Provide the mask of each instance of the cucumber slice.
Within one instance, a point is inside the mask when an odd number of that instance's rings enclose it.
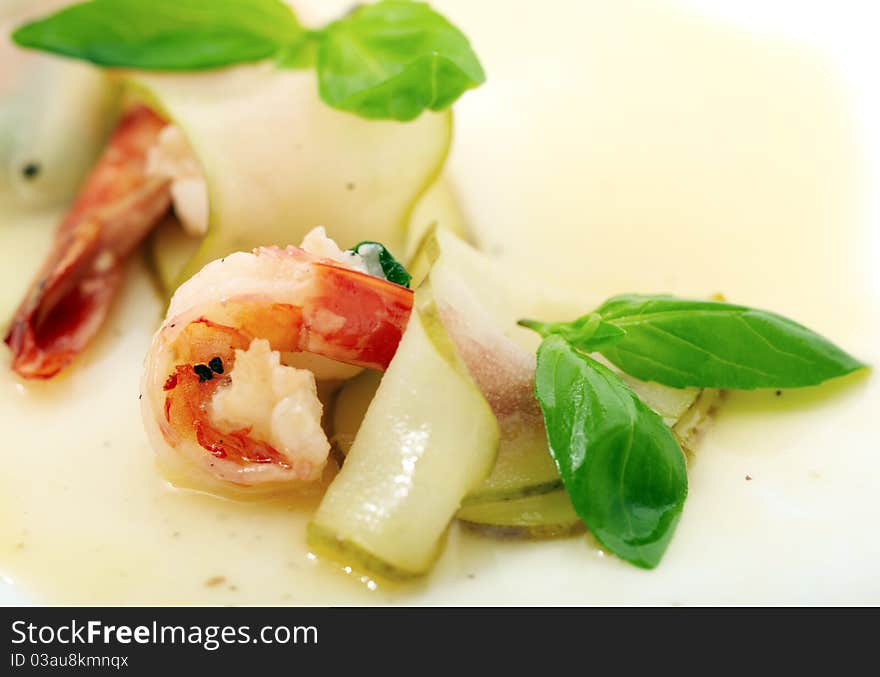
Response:
[[[566,492],[562,490],[556,490],[548,493],[511,500],[464,507],[458,512],[457,517],[464,525],[491,536],[510,536],[530,538],[545,538],[566,536],[584,531],[585,526],[574,510]]]
[[[467,502],[457,515],[466,525],[490,536],[514,536],[530,538],[541,538],[569,535],[583,530],[584,526],[572,507],[560,481],[556,489],[546,493],[536,491],[537,484],[520,483],[520,491],[502,495],[501,499],[488,502],[475,501],[472,494]],[[713,411],[720,403],[723,393],[714,389],[704,389],[697,392],[687,409],[679,414],[677,420],[672,421],[672,430],[685,452],[692,453],[692,444],[701,427],[707,422]],[[663,409],[680,403],[681,399],[672,397],[658,398],[656,394],[665,395],[665,391],[649,388],[639,395],[662,415]],[[503,434],[496,470],[502,462],[501,452],[504,448]],[[654,385],[635,382],[632,386]],[[514,478],[513,474],[509,472],[506,476]],[[495,470],[490,478],[497,475]]]
[[[411,214],[406,232],[406,244],[402,253],[402,260],[409,261],[413,258],[426,235],[433,227],[446,230],[462,238],[466,238],[467,232],[464,217],[460,209],[453,189],[448,178],[441,175],[422,196]]]
[[[488,479],[465,498],[464,505],[470,505],[547,492],[560,488],[561,481],[548,449],[540,412],[533,395],[534,351],[538,342],[536,335],[515,325],[520,317],[566,317],[572,313],[533,288],[522,287],[510,271],[466,244],[450,232],[434,229],[427,234],[414,257],[410,270],[416,281],[429,272],[442,319],[474,377],[495,411],[501,435],[498,459]]]
[[[489,473],[496,458],[499,430],[494,415],[461,361],[439,318],[430,285],[425,284],[416,292],[415,307],[400,346],[373,399],[342,468],[330,486],[308,529],[308,542],[315,551],[388,578],[406,578],[426,573],[438,555],[448,526],[465,495],[474,489]]]
[[[463,505],[472,506],[500,501],[508,501],[562,489],[562,483],[548,447],[543,423],[531,419],[521,420],[514,416],[498,420],[501,433],[498,458],[492,472],[483,484],[465,498]],[[707,419],[711,410],[719,403],[720,391],[709,389],[702,390],[694,388],[683,390],[669,388],[653,383],[647,383],[622,375],[629,385],[645,403],[663,417],[685,451],[692,452],[690,445],[698,429]]]
[[[583,302],[558,297],[554,292],[543,293],[516,280],[514,272],[480,253],[447,231],[435,229],[428,232],[413,259],[410,270],[416,281],[430,272],[441,317],[490,403],[506,398],[501,407],[494,405],[501,433],[498,461],[486,481],[465,498],[464,505],[470,505],[515,499],[561,489],[561,480],[548,448],[542,420],[533,396],[534,350],[539,340],[536,334],[518,327],[516,321],[524,317],[560,319],[579,316],[584,310]],[[632,389],[672,427],[698,402],[711,401],[717,394],[708,393],[703,401],[699,388],[675,389],[623,376]],[[695,416],[691,422],[682,426],[680,439],[690,438],[682,433],[687,426],[696,427],[705,417]],[[499,364],[491,364],[492,354],[502,354]],[[514,390],[520,392],[516,398],[509,397]]]
[[[8,54],[6,45],[0,46],[0,150],[0,208],[11,223],[15,211],[36,212],[63,206],[70,200],[99,155],[118,115],[119,107],[119,89],[104,72],[87,65],[60,59],[47,59],[36,55]],[[23,170],[30,164],[35,168],[36,174],[25,174]],[[20,63],[7,63],[7,57],[21,59]]]
[[[451,143],[451,113],[428,113],[409,123],[367,120],[331,109],[319,99],[314,72],[282,70],[257,65],[193,74],[130,73],[125,77],[129,88],[139,97],[174,121],[186,136],[202,168],[208,184],[210,213],[208,234],[177,280],[187,279],[209,261],[233,252],[258,246],[297,244],[311,228],[321,224],[345,248],[365,239],[381,241],[393,252],[403,252],[407,222],[418,199],[438,178]]]
[[[543,423],[530,418],[508,417],[498,420],[501,434],[497,461],[491,473],[482,484],[465,498],[463,505],[470,506],[522,498],[554,491],[562,488],[561,479],[548,447]]]
[[[171,297],[187,264],[197,253],[202,240],[187,234],[175,217],[169,216],[166,221],[154,230],[145,247],[146,255],[164,296]],[[406,231],[406,242],[402,260],[409,260],[429,229],[435,227],[445,229],[463,238],[467,231],[464,222],[447,179],[441,176],[419,200],[410,218]]]

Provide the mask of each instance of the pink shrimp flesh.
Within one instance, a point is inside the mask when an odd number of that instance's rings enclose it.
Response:
[[[411,313],[413,294],[409,289],[359,272],[330,259],[322,259],[296,247],[267,247],[248,253],[237,253],[211,263],[178,290],[163,327],[157,333],[148,357],[144,384],[145,420],[148,430],[158,429],[162,436],[152,435],[154,443],[169,447],[221,481],[243,486],[313,479],[325,460],[305,460],[295,450],[281,451],[266,440],[257,438],[249,427],[220,429],[211,417],[211,403],[220,388],[229,385],[237,351],[245,351],[255,339],[264,339],[279,354],[305,352],[359,367],[384,370],[393,358]],[[228,283],[229,295],[220,286]]]

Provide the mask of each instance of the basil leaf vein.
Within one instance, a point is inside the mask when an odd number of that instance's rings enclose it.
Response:
[[[611,370],[576,350],[563,337],[551,335],[539,346],[536,375],[536,393],[544,416],[549,446],[573,506],[598,541],[619,557],[643,568],[653,568],[660,562],[678,523],[687,493],[687,475],[684,455],[670,430],[659,415],[642,402]]]

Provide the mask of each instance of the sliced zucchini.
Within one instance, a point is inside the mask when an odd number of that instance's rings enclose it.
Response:
[[[471,505],[519,498],[556,490],[562,486],[555,464],[550,455],[542,422],[531,392],[534,365],[533,351],[539,339],[536,334],[516,326],[517,320],[526,317],[562,319],[584,313],[584,302],[556,298],[555,294],[522,287],[510,271],[474,249],[449,232],[436,229],[428,232],[414,257],[410,272],[416,281],[429,272],[439,307],[452,309],[451,313],[440,314],[472,369],[485,369],[479,359],[468,361],[467,343],[475,341],[483,343],[489,353],[506,351],[505,363],[518,363],[517,372],[513,376],[483,379],[474,373],[477,383],[484,382],[483,392],[493,403],[491,389],[504,390],[505,386],[527,390],[512,411],[509,406],[497,412],[501,434],[498,461],[486,481],[466,498],[464,504]],[[699,388],[675,389],[652,383],[647,383],[622,375],[634,391],[672,427],[699,401],[710,400],[715,396],[708,394],[703,400]],[[680,439],[687,440],[691,434],[682,434],[688,425],[696,426],[703,418],[696,415],[691,422],[682,425]],[[457,331],[453,324],[464,328]]]
[[[396,354],[373,399],[342,468],[330,486],[308,529],[309,544],[316,552],[387,578],[406,578],[426,573],[439,553],[448,526],[459,507],[463,497],[481,483],[494,465],[498,442],[498,428],[494,415],[461,361],[439,318],[429,283],[417,289],[413,314]]]
[[[467,319],[477,322],[476,327],[507,338],[532,354],[540,341],[537,334],[515,324],[525,316],[545,320],[574,319],[583,313],[584,300],[571,298],[558,290],[541,290],[529,281],[518,278],[514,269],[495,260],[471,246],[449,229],[433,227],[429,229],[419,244],[408,265],[414,289],[430,272],[437,299],[466,304],[481,314]]]
[[[152,270],[156,275],[160,289],[165,296],[171,297],[187,264],[198,252],[202,239],[187,234],[175,217],[169,216],[166,221],[153,231],[146,245],[145,251]],[[466,231],[462,217],[446,179],[442,175],[420,199],[410,218],[406,231],[406,243],[401,260],[407,260],[414,255],[414,250],[430,228],[435,227],[446,229],[463,237]],[[343,246],[354,243],[339,243]]]
[[[548,449],[540,413],[532,393],[534,366],[534,350],[538,343],[536,334],[515,325],[521,317],[567,317],[573,312],[531,287],[523,287],[510,271],[474,249],[449,232],[433,228],[423,239],[410,266],[415,282],[429,273],[443,320],[485,394],[496,410],[501,436],[498,460],[487,480],[466,497],[464,504],[469,505],[521,497],[551,491],[561,486],[561,481]],[[491,364],[491,359],[481,359],[483,354],[500,356],[498,365]]]
[[[498,458],[491,474],[479,488],[467,496],[463,505],[471,506],[500,501],[508,501],[561,489],[562,483],[548,447],[543,423],[532,419],[522,420],[512,417],[499,420],[501,435]],[[624,375],[629,385],[646,404],[660,414],[671,428],[685,451],[692,451],[690,445],[698,429],[707,419],[711,410],[719,401],[719,391],[711,389],[674,389],[633,379]]]
[[[583,530],[583,524],[573,509],[560,481],[554,490],[545,493],[544,484],[521,482],[517,485],[511,484],[510,488],[516,486],[519,490],[502,494],[502,498],[487,502],[475,500],[473,493],[456,516],[468,526],[492,536],[512,536],[537,538],[555,536],[563,536]],[[686,453],[692,453],[693,442],[701,427],[707,422],[713,411],[721,401],[722,391],[710,388],[691,393],[690,406],[671,422],[673,432]],[[660,414],[681,400],[670,396],[664,399],[665,391],[650,387],[639,395]],[[501,454],[504,449],[503,435],[496,470],[503,461]],[[635,390],[644,383],[638,381],[632,384]],[[513,472],[506,476],[513,478]]]
[[[428,113],[409,123],[368,120],[332,109],[319,99],[314,72],[246,66],[193,74],[130,73],[125,82],[134,93],[177,124],[187,138],[207,180],[209,196],[209,229],[199,249],[180,274],[179,281],[190,277],[207,262],[230,253],[259,246],[298,244],[307,231],[320,224],[344,248],[366,239],[383,242],[393,252],[404,251],[406,225],[419,198],[439,177],[451,140],[451,113]]]
[[[16,211],[35,212],[64,206],[74,195],[101,152],[119,111],[119,89],[104,72],[87,65],[66,60],[27,56],[17,65],[3,63],[0,72],[0,86],[0,193],[0,205],[6,221],[12,222]]]
[[[499,426],[501,433],[498,457],[491,473],[482,484],[465,498],[463,506],[471,506],[499,501],[506,501],[554,491],[562,487],[561,479],[548,447],[543,423],[532,418],[510,416],[499,419]]]
[[[414,257],[420,244],[424,239],[428,231],[435,227],[440,229],[447,230],[463,239],[467,236],[467,230],[463,215],[458,204],[455,194],[448,178],[441,175],[422,196],[411,214],[406,233],[406,242],[402,255],[402,260],[409,261]]]
[[[545,538],[566,536],[586,530],[584,524],[574,510],[567,494],[564,490],[559,489],[547,493],[510,500],[463,507],[457,514],[457,518],[466,526],[492,536],[510,536],[530,538]]]

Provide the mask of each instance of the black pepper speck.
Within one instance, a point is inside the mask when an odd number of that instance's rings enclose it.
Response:
[[[22,174],[25,179],[30,180],[34,179],[40,174],[41,170],[41,164],[34,162],[27,162],[22,168]]]
[[[212,369],[208,366],[203,364],[198,364],[193,366],[193,370],[198,377],[200,382],[205,382],[211,380],[213,377],[213,373]]]

